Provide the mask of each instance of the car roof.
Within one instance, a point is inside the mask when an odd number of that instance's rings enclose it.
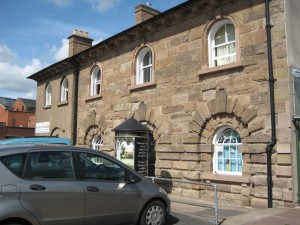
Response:
[[[69,138],[55,137],[41,137],[35,136],[37,137],[31,137],[17,138],[0,140],[0,145],[18,144],[21,143],[44,143],[55,144],[68,145],[72,145],[72,143],[70,139]]]
[[[64,145],[44,144],[38,144],[34,143],[36,144],[26,144],[6,145],[0,145],[0,156],[7,155],[11,155],[21,153],[26,153],[30,151],[36,151],[34,150],[43,151],[83,151],[93,153],[97,152],[98,154],[107,155],[109,154],[107,154],[102,152],[87,148],[81,147],[72,146]]]

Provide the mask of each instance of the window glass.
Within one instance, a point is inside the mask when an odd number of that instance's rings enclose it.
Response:
[[[92,142],[92,146],[94,150],[96,150],[100,151],[101,150],[102,142],[101,137],[99,135],[95,135],[93,138]]]
[[[225,25],[221,27],[217,32],[215,36],[215,45],[219,45],[225,43]]]
[[[51,104],[51,86],[49,82],[46,87],[45,96],[45,106],[50,106]]]
[[[136,83],[139,84],[140,84],[152,81],[152,53],[150,49],[151,48],[145,47],[147,48],[143,48],[139,54],[138,58],[137,59],[137,72]]]
[[[233,24],[228,20],[218,22],[213,28],[209,36],[209,42],[210,48],[209,52],[210,58],[210,67],[214,67],[236,62],[236,44],[235,29]]]
[[[55,151],[51,152],[35,152],[30,154],[29,162],[30,164],[31,170],[30,174],[32,179],[54,179],[71,180],[75,179],[74,167],[73,165],[72,154],[69,152],[64,152]]]
[[[84,179],[87,180],[112,181],[117,182],[124,182],[125,180],[125,172],[123,168],[114,162],[96,154],[84,153],[80,153],[79,156],[80,161],[83,169]]]
[[[65,77],[62,82],[61,85],[61,99],[62,103],[63,101],[67,101],[68,99],[68,81],[66,77]]]
[[[101,79],[100,70],[98,70],[95,82],[96,88],[96,94],[100,94],[100,89]]]
[[[294,105],[295,110],[294,115],[298,117],[300,117],[300,77],[298,77],[294,76],[294,97],[295,107]]]
[[[101,93],[101,72],[99,67],[97,65],[93,70],[91,76],[91,96],[98,95]]]
[[[26,156],[26,154],[19,154],[15,155],[11,155],[3,157],[0,159],[3,164],[12,172],[16,175],[20,177],[21,175],[22,177],[22,172],[24,167]]]
[[[235,33],[234,26],[231,24],[227,24],[226,27],[227,38],[229,42],[234,41],[235,41]]]
[[[222,133],[218,135],[215,145],[215,171],[219,173],[240,174],[242,173],[242,154],[243,153],[239,152],[238,148],[241,144],[241,139],[238,133],[234,130],[230,128],[226,128]]]

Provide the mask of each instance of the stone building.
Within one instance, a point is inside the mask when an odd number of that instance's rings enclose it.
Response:
[[[117,156],[119,141],[116,127],[124,125],[130,118],[144,126],[150,142],[149,155],[156,176],[170,177],[218,184],[219,200],[244,206],[263,207],[294,206],[298,204],[298,189],[299,175],[297,171],[298,159],[297,130],[292,123],[297,122],[297,114],[294,107],[298,89],[292,85],[297,83],[300,65],[299,56],[299,18],[300,2],[296,0],[223,0],[190,0],[163,13],[144,5],[136,7],[136,25],[93,46],[92,41],[85,32],[76,31],[69,37],[70,43],[69,57],[28,77],[37,81],[37,100],[36,117],[37,125],[46,123],[47,129],[42,131],[50,135],[57,135],[71,138],[76,145],[93,147]],[[210,190],[174,185],[169,190],[175,194],[193,197],[211,198],[213,194]],[[129,134],[132,139],[136,134],[125,129],[124,135]],[[125,144],[130,145],[129,138]]]

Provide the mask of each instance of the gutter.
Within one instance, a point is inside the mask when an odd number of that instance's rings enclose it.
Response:
[[[272,208],[272,200],[273,202],[272,193],[272,188],[273,184],[272,179],[272,163],[271,159],[272,155],[272,150],[274,146],[275,146],[277,142],[276,137],[276,130],[275,111],[274,90],[274,84],[276,80],[273,75],[272,51],[271,38],[271,28],[273,27],[270,23],[270,14],[269,10],[270,6],[270,0],[265,0],[265,6],[266,26],[267,40],[268,60],[269,80],[270,98],[270,105],[271,127],[271,142],[269,142],[266,148],[267,158],[267,177],[268,199],[268,208]]]
[[[79,67],[79,63],[76,61],[75,61],[73,57],[69,57],[71,58],[68,58],[70,63],[72,64],[74,70],[73,71],[74,80],[73,85],[73,90],[72,101],[73,105],[72,106],[71,125],[71,139],[74,146],[77,144],[77,130],[78,104],[78,93]]]

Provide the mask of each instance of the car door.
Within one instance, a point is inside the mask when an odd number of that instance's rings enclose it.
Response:
[[[73,161],[72,153],[68,151],[35,151],[30,153],[26,164],[25,177],[21,190],[20,199],[22,206],[39,220],[41,225],[83,225],[85,217],[85,195],[82,182],[76,179]]]
[[[82,153],[78,153],[78,158],[81,163],[86,194],[86,225],[97,225],[102,224],[109,225],[128,224],[133,222],[137,214],[138,198],[138,191],[135,184],[130,184],[125,182],[126,173],[124,168],[114,161],[97,154],[89,153]]]

